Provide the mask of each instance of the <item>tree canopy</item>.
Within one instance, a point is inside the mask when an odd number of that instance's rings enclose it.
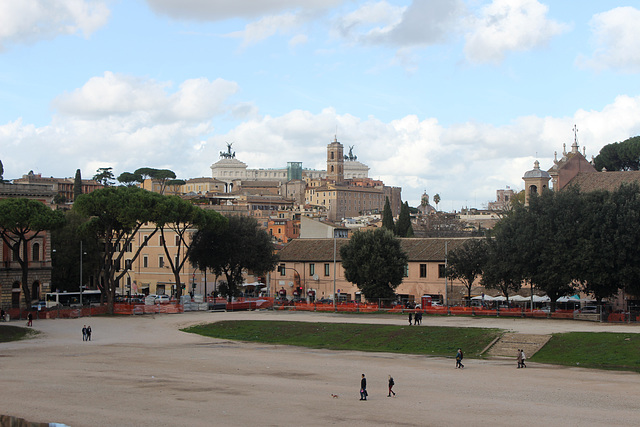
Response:
[[[160,222],[158,207],[163,197],[155,193],[143,190],[136,187],[106,187],[87,194],[81,195],[75,203],[73,209],[82,215],[91,218],[85,225],[87,229],[104,242],[102,261],[104,280],[103,294],[106,294],[109,312],[113,312],[113,304],[118,280],[126,274],[126,268],[119,268],[125,264],[122,259],[125,253],[124,251],[117,252],[118,247],[124,248],[129,245],[137,232],[145,223],[155,223]],[[145,239],[131,258],[131,263],[139,256],[140,252],[148,243]],[[149,236],[156,232],[157,228]]]
[[[640,295],[640,248],[637,244],[640,238],[640,187],[636,184],[624,184],[613,192],[601,191],[582,193],[576,188],[569,188],[559,192],[545,191],[541,194],[532,196],[527,207],[518,204],[499,221],[492,231],[492,238],[488,243],[487,261],[483,267],[482,282],[485,286],[498,288],[505,294],[516,291],[524,281],[550,296],[553,311],[558,297],[581,290],[593,295],[598,301],[614,295],[621,289],[635,295]]]
[[[21,283],[26,306],[31,307],[31,292],[28,280],[30,252],[29,242],[40,236],[46,231],[55,229],[64,225],[64,218],[62,212],[53,210],[46,206],[40,201],[22,198],[0,199],[0,237],[13,253],[21,268],[22,274]]]
[[[100,183],[105,187],[110,186],[114,184],[114,176],[111,167],[107,167],[103,168],[98,168],[95,174],[92,179]]]
[[[467,301],[470,305],[471,299],[471,291],[476,279],[482,274],[482,269],[485,262],[487,252],[486,241],[479,239],[472,239],[467,241],[460,247],[450,252],[447,257],[447,262],[446,275],[451,279],[457,279],[461,281],[467,290]]]
[[[393,232],[395,230],[395,226],[393,216],[388,197],[386,197],[382,216],[382,227]]]
[[[97,278],[101,269],[100,264],[101,256],[97,237],[83,230],[83,224],[87,222],[88,218],[82,216],[75,210],[64,211],[65,224],[51,232],[51,248],[56,251],[52,255],[52,271],[51,286],[52,290],[69,291],[78,291],[80,286],[80,268],[82,268],[83,287],[89,282],[92,276]],[[82,251],[82,265],[80,263],[81,249]]]
[[[250,270],[256,275],[260,276],[274,269],[278,261],[269,235],[262,229],[254,218],[243,216],[233,216],[228,219],[228,226],[220,226],[220,221],[216,219],[206,227],[199,229],[194,235],[188,254],[189,260],[199,268],[203,270],[210,269],[215,275],[226,277],[226,286],[221,289],[226,297],[230,299],[239,294],[239,286],[243,283],[245,270]]]
[[[395,226],[395,234],[400,237],[413,237],[414,235],[413,228],[411,222],[410,213],[410,209],[407,201],[401,205],[401,208],[398,220]]]
[[[169,266],[172,271],[176,285],[176,297],[179,299],[182,293],[182,287],[180,286],[180,274],[187,259],[187,253],[193,241],[187,236],[190,230],[204,228],[214,230],[226,224],[226,220],[218,213],[212,210],[206,211],[177,196],[165,196],[159,202],[157,216],[157,225],[162,237],[161,241]],[[176,251],[173,255],[169,253],[165,231],[167,230],[174,231],[176,238]]]
[[[77,169],[76,172],[74,180],[73,192],[74,196],[74,201],[78,196],[82,194],[82,182],[81,173],[80,169]]]
[[[404,275],[404,269],[408,262],[408,257],[401,248],[399,239],[395,238],[392,231],[383,228],[379,228],[372,231],[354,233],[349,242],[340,249],[340,253],[345,274],[345,278],[356,285],[368,300],[377,299],[389,299],[395,297],[395,290],[402,282]]]
[[[621,142],[617,142],[605,145],[594,159],[595,167],[599,172],[605,169],[608,171],[617,171],[640,170],[640,136],[635,136]]]
[[[143,180],[141,176],[134,173],[127,172],[123,172],[118,176],[117,181],[126,186],[134,186],[137,184],[141,183]]]

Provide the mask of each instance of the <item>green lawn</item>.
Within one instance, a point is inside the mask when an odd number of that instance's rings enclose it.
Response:
[[[0,324],[0,343],[4,342],[8,342],[15,341],[31,337],[37,334],[37,332],[29,328]]]
[[[273,321],[225,321],[209,324],[199,325],[183,329],[183,331],[217,338],[289,345],[336,350],[351,350],[413,354],[423,354],[439,356],[454,356],[458,347],[462,348],[467,357],[477,356],[493,340],[503,332],[498,329],[466,328],[359,324]]]
[[[536,362],[592,368],[640,371],[640,334],[628,333],[615,333],[601,332],[597,333],[587,332],[573,332],[569,333],[554,334],[549,342],[529,360]]]

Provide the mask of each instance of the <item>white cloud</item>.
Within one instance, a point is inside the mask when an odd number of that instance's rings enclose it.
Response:
[[[391,5],[387,1],[369,2],[343,17],[336,20],[333,32],[351,42],[367,44],[385,44],[403,47],[432,45],[441,42],[452,32],[451,28],[456,26],[464,11],[464,4],[458,0],[433,0],[428,2],[420,1],[414,1],[408,7]]]
[[[284,167],[288,161],[301,161],[306,168],[325,168],[326,145],[331,142],[337,129],[338,139],[347,147],[354,145],[354,154],[371,168],[370,177],[383,179],[386,184],[403,187],[403,199],[416,206],[424,189],[432,196],[439,192],[443,201],[440,208],[448,210],[467,205],[480,207],[495,197],[495,191],[508,185],[515,189],[522,188],[522,176],[538,158],[543,168],[551,167],[554,151],[561,153],[563,142],[569,147],[573,139],[572,126],[578,124],[580,146],[587,146],[587,157],[597,154],[602,146],[640,134],[640,97],[620,96],[600,110],[579,110],[569,117],[522,116],[502,127],[474,121],[444,127],[435,119],[408,115],[388,122],[372,117],[358,117],[328,108],[316,113],[304,110],[294,110],[280,116],[260,115],[257,107],[249,103],[229,104],[229,98],[237,89],[235,83],[219,80],[195,79],[184,81],[173,92],[171,84],[105,72],[69,94],[62,95],[53,103],[58,109],[50,125],[38,127],[18,119],[0,126],[0,156],[5,168],[5,178],[12,179],[33,170],[48,176],[72,176],[76,168],[81,168],[84,176],[92,175],[97,167],[112,166],[116,175],[143,166],[173,169],[182,179],[210,175],[210,165],[217,161],[227,142],[233,142],[237,158],[252,168]],[[215,121],[236,120],[238,116],[243,121],[223,132],[214,130]]]
[[[342,3],[346,0],[219,0],[147,0],[150,8],[159,13],[165,14],[173,18],[199,20],[223,20],[233,18],[254,18],[260,16],[279,13],[284,11],[299,10],[312,11],[318,9],[325,9]]]
[[[293,49],[294,48],[300,45],[304,45],[308,42],[308,38],[307,36],[302,34],[298,34],[290,39],[289,42],[289,47]]]
[[[227,34],[228,37],[235,37],[243,39],[243,47],[259,42],[276,34],[287,34],[297,28],[301,23],[301,19],[300,15],[291,13],[267,16],[257,21],[247,24],[244,30]]]
[[[166,92],[171,87],[170,83],[143,79],[127,75],[105,72],[103,76],[91,78],[84,86],[70,93],[63,94],[53,101],[53,104],[61,114],[73,117],[86,118],[98,118],[119,115],[147,122],[158,121],[192,121],[208,120],[213,116],[223,113],[227,108],[224,104],[228,97],[237,92],[237,84],[220,79],[209,81],[203,78],[187,80],[180,85],[179,90],[172,94]]]
[[[526,51],[546,44],[555,36],[569,30],[567,25],[547,18],[548,7],[535,0],[494,0],[492,3],[482,8],[480,16],[469,18],[469,25],[473,28],[466,36],[465,54],[468,60],[475,63],[499,63],[507,52],[514,51]]]
[[[104,1],[76,0],[10,0],[0,2],[0,50],[6,45],[16,43],[29,43],[44,39],[49,39],[61,35],[81,33],[87,37],[106,24],[110,13]]]
[[[594,15],[590,23],[596,46],[591,58],[578,57],[577,63],[600,70],[608,68],[625,72],[635,73],[640,72],[640,25],[640,10],[632,7],[620,7]]]

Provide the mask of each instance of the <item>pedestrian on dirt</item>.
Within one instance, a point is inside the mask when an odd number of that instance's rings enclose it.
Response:
[[[390,374],[388,377],[388,388],[389,390],[388,397],[391,397],[392,393],[395,398],[396,393],[392,390],[392,389],[395,383],[394,384],[394,380]]]
[[[87,326],[86,333],[87,337],[87,341],[91,341],[91,337],[92,331],[90,326]]]
[[[522,368],[526,368],[526,364],[525,363],[526,357],[524,351],[524,349],[521,349],[521,362]]]
[[[460,362],[462,361],[464,356],[462,351],[461,348],[458,348],[456,356],[456,368],[464,368],[464,365]]]
[[[83,341],[86,341],[87,339],[87,328],[85,324],[82,329]]]
[[[415,319],[414,324],[417,325],[421,325],[422,317],[422,312],[417,312],[415,315]]]
[[[522,360],[523,354],[521,349],[518,349],[517,352],[517,369],[522,368],[523,362]]]
[[[33,316],[33,315],[30,311],[27,316],[28,322],[27,321],[27,326],[31,327],[32,326]]]
[[[366,401],[367,400],[367,396],[368,394],[366,389],[367,385],[367,380],[366,382],[365,374],[362,374],[361,381],[360,396],[360,400],[363,401],[363,400]]]
[[[413,317],[413,313],[411,312],[409,312],[409,316],[408,321],[409,321],[409,325],[412,325]]]

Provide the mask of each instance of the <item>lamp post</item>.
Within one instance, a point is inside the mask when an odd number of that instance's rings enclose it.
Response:
[[[83,255],[83,249],[82,240],[80,240],[80,261],[79,282],[80,302],[81,309],[83,305],[82,294],[82,285]]]
[[[337,310],[336,295],[336,240],[336,231],[334,227],[333,232],[333,298],[334,312],[338,311]]]

